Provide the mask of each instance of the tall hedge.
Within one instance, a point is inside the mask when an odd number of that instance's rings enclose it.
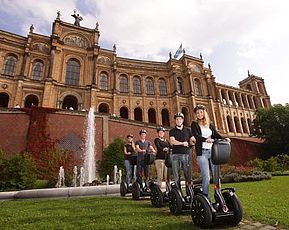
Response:
[[[106,180],[106,175],[109,175],[111,179],[112,177],[113,179],[114,165],[115,165],[124,172],[124,142],[121,138],[116,138],[108,147],[104,149],[103,154],[103,159],[100,164],[100,169],[99,174],[102,180]]]

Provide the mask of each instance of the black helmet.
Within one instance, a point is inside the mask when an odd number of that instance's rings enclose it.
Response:
[[[139,132],[140,136],[142,133],[146,133],[148,132],[144,129],[141,129]]]
[[[178,117],[182,117],[184,120],[184,114],[182,112],[178,112],[174,115],[174,119],[176,119]]]
[[[133,138],[133,135],[132,134],[128,134],[127,137],[128,139],[129,137]]]
[[[205,110],[205,106],[199,104],[194,108],[194,112],[197,112],[195,111],[202,109],[200,110]]]
[[[158,127],[156,128],[157,132],[161,131],[165,131],[165,128],[163,127]]]

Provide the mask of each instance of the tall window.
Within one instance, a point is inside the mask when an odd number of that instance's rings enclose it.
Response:
[[[194,81],[195,95],[199,96],[200,94],[201,96],[201,84],[199,79],[195,79]]]
[[[103,71],[100,75],[100,89],[104,90],[108,90],[108,75],[104,72]]]
[[[80,71],[80,64],[78,60],[74,59],[70,59],[67,64],[66,77],[66,84],[73,85],[79,85]]]
[[[7,57],[4,64],[4,70],[3,74],[13,76],[15,75],[16,65],[17,60],[16,57],[12,56],[7,56]]]
[[[153,80],[151,78],[147,78],[146,80],[146,84],[147,94],[149,95],[153,95],[154,93],[154,89]]]
[[[164,79],[159,79],[159,92],[161,96],[167,95],[167,92],[166,83]]]
[[[39,61],[35,61],[37,62],[34,62],[32,69],[32,79],[37,80],[41,80],[42,76],[43,68],[43,63]]]
[[[134,77],[133,80],[133,88],[134,94],[141,94],[141,85],[140,78],[138,77]]]
[[[128,79],[125,75],[121,75],[120,78],[120,92],[123,93],[127,93],[128,91]]]
[[[183,94],[183,86],[182,79],[181,78],[177,78],[177,92],[181,94]]]

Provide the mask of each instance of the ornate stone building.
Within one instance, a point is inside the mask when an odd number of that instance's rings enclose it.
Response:
[[[266,91],[263,79],[248,73],[248,77],[239,83],[239,88],[217,83],[210,67],[205,67],[202,57],[194,57],[183,53],[181,59],[174,59],[170,54],[167,62],[145,61],[118,57],[115,46],[110,50],[104,49],[99,46],[100,34],[97,23],[95,29],[86,28],[61,21],[59,13],[53,24],[51,36],[47,36],[34,33],[32,24],[29,34],[25,37],[0,30],[0,107],[15,107],[17,103],[21,107],[38,106],[65,109],[81,110],[95,107],[97,112],[101,113],[114,114],[118,117],[172,127],[174,113],[181,111],[186,115],[185,124],[189,125],[193,118],[193,107],[197,104],[205,105],[214,123],[221,132],[234,136],[248,136],[250,131],[255,112],[258,107],[270,107],[270,99]]]

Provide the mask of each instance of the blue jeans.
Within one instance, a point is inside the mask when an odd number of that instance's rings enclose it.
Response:
[[[213,179],[215,176],[216,168],[217,166],[212,164],[211,157],[211,149],[204,149],[202,150],[202,154],[201,156],[197,156],[197,162],[199,166],[201,171],[202,183],[203,194],[207,196],[209,199],[209,194],[210,176],[210,167],[213,175]]]
[[[173,154],[171,155],[172,165],[172,170],[174,178],[175,183],[178,189],[180,189],[180,182],[179,171],[181,167],[183,170],[186,183],[186,184],[190,184],[192,180],[192,170],[191,157],[191,153],[189,154]]]
[[[130,161],[129,160],[125,160],[124,162],[126,171],[126,183],[129,184],[131,183],[131,168]]]
[[[143,189],[142,178],[144,175],[144,179],[146,183],[147,183],[149,172],[149,166],[144,163],[146,162],[142,159],[139,159],[138,157],[137,164],[137,174],[136,172],[137,177],[137,181],[140,185],[141,189],[142,187]]]

